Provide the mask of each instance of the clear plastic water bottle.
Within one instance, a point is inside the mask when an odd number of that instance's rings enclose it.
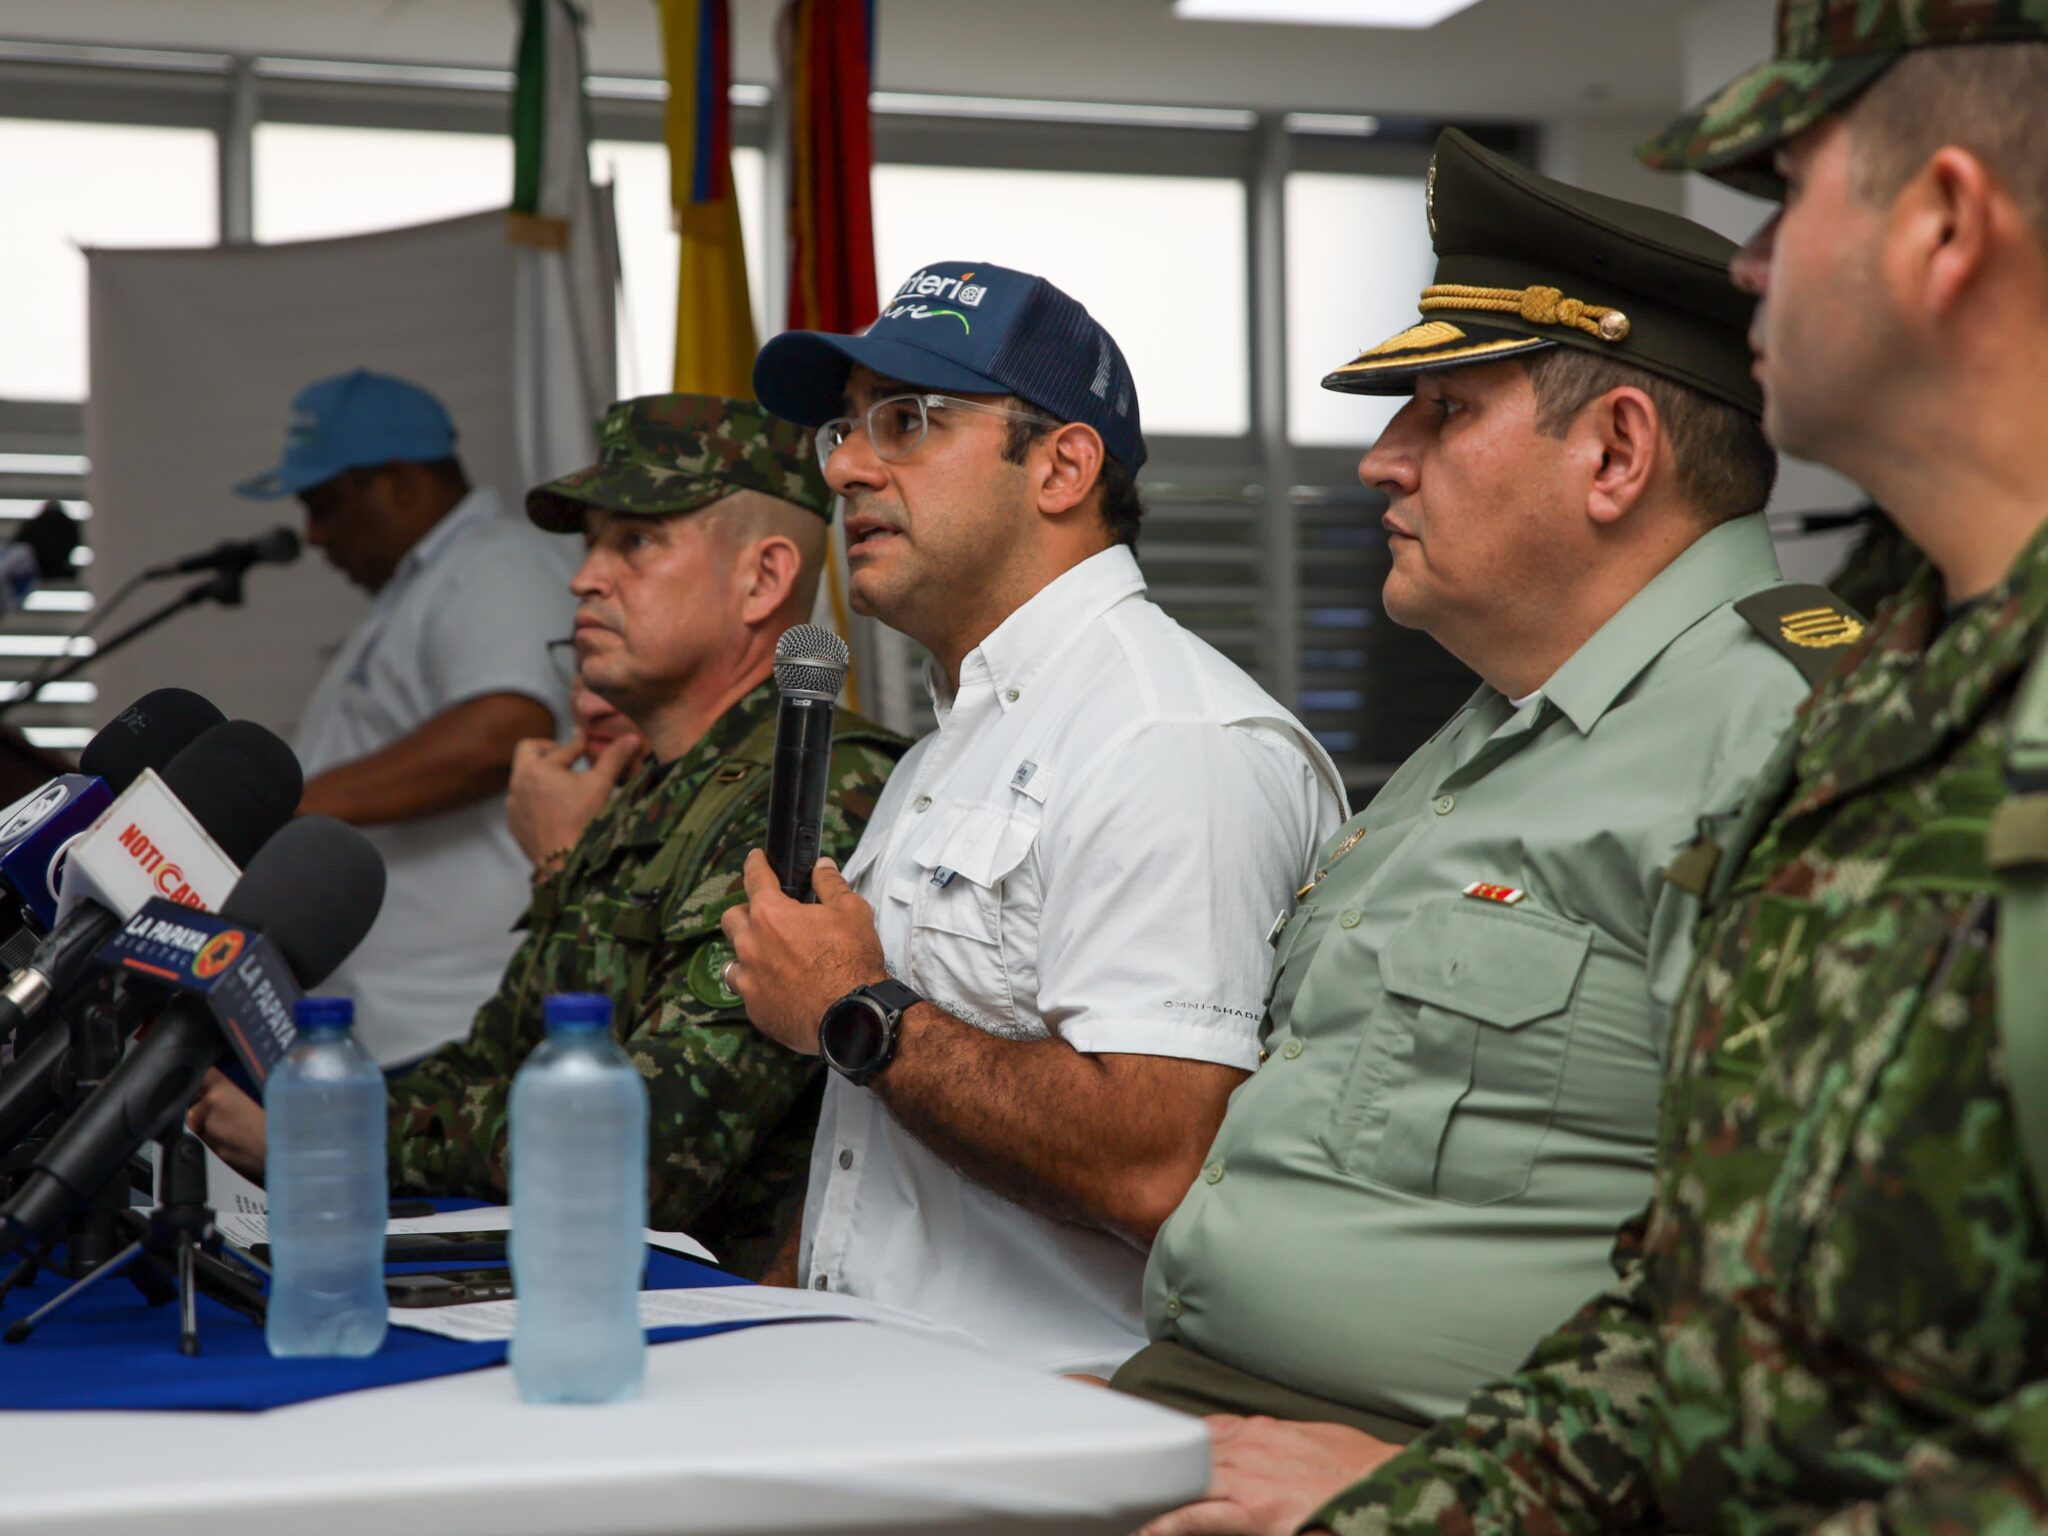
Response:
[[[352,1036],[353,1004],[346,998],[306,997],[296,1005],[297,1042],[269,1077],[265,1088],[267,1217],[272,1273],[266,1328],[267,1347],[274,1356],[362,1356],[376,1352],[386,1335],[388,1316],[384,1282],[384,1249],[388,1210],[386,1155],[387,1099],[383,1074]]]
[[[546,1001],[546,1036],[515,1076],[510,1103],[512,1233],[510,1255],[517,1306],[510,1362],[524,1399],[542,1403],[600,1403],[636,1396],[644,1375],[645,1341],[637,1306],[645,1267],[647,1103],[644,1081],[610,1034],[610,998],[594,994],[564,994]]]

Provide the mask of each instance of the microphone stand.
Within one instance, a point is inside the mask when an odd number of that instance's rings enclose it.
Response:
[[[265,1317],[266,1300],[259,1285],[220,1257],[224,1249],[254,1271],[269,1274],[260,1262],[224,1246],[208,1196],[203,1144],[184,1127],[182,1110],[158,1138],[158,1207],[121,1213],[135,1239],[32,1313],[8,1326],[3,1339],[9,1346],[26,1341],[38,1326],[104,1277],[124,1270],[153,1307],[175,1297],[179,1303],[180,1353],[189,1357],[201,1353],[195,1301],[201,1287],[236,1311],[260,1323]]]
[[[44,687],[70,678],[95,661],[115,651],[187,609],[212,601],[226,607],[240,607],[245,599],[244,587],[247,565],[225,567],[192,584],[171,601],[102,642],[90,653],[71,656],[62,667],[36,680],[32,688],[0,701],[0,716],[37,695]]]

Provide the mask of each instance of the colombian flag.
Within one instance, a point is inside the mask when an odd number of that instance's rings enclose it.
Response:
[[[674,390],[752,399],[751,373],[757,346],[750,306],[743,239],[730,165],[730,38],[727,0],[659,0],[669,92],[666,119],[675,225],[680,237]]]

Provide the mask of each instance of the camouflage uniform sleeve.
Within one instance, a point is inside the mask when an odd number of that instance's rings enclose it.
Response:
[[[1962,1532],[2037,1532],[2043,1529],[2043,1511],[2048,1509],[2048,1382],[2036,1380],[1941,1435],[1918,1442],[1903,1454],[1906,1475],[1879,1500],[1853,1504],[1808,1527],[1811,1536],[1947,1536]]]
[[[1654,1387],[1655,1334],[1643,1295],[1643,1270],[1636,1258],[1645,1219],[1640,1216],[1621,1232],[1615,1253],[1619,1282],[1538,1345],[1519,1374],[1476,1393],[1460,1415],[1444,1421],[1369,1478],[1332,1499],[1301,1528],[1344,1536],[1499,1536],[1538,1530],[1549,1536],[1638,1528],[1652,1510],[1649,1482],[1651,1450],[1643,1409]]]
[[[765,777],[704,862],[704,877],[672,914],[658,982],[650,976],[648,999],[625,1047],[648,1084],[650,1118],[650,1213],[657,1229],[689,1230],[779,1124],[820,1068],[817,1059],[789,1051],[751,1027],[739,998],[725,987],[722,971],[732,952],[719,927],[722,914],[743,897],[743,868],[747,854],[766,843],[768,786]],[[849,856],[870,816],[893,761],[861,745],[843,744],[834,749],[821,851],[841,861]]]
[[[541,1036],[538,1016],[522,1017],[515,991],[504,982],[479,1011],[466,1038],[439,1048],[388,1086],[388,1174],[393,1190],[448,1196],[461,1195],[504,1203],[508,1186],[505,1136],[511,1077]],[[505,978],[524,977],[536,960],[540,939],[529,933],[507,964]]]

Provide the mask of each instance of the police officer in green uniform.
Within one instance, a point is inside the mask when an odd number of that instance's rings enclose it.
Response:
[[[1675,1011],[1652,1201],[1616,1244],[1614,1279],[1543,1338],[1526,1361],[1361,1484],[1313,1492],[1295,1518],[1343,1536],[1684,1531],[1694,1536],[2036,1533],[2048,1523],[2048,643],[2048,180],[2048,0],[1782,0],[1776,57],[1748,71],[1644,147],[1651,164],[1705,172],[1785,201],[1737,258],[1735,278],[1763,302],[1754,335],[1771,439],[1856,481],[1926,559],[1817,690],[1734,826],[1704,836],[1693,863],[1710,873],[1693,969]]]
[[[1697,883],[1665,873],[1677,853],[1734,813],[1815,678],[1861,629],[1825,592],[1783,584],[1761,511],[1775,475],[1743,338],[1752,305],[1726,284],[1731,245],[1692,223],[1538,177],[1452,130],[1440,141],[1427,192],[1438,266],[1418,324],[1330,375],[1326,388],[1413,396],[1360,465],[1361,480],[1389,494],[1387,613],[1426,629],[1486,681],[1322,852],[1314,878],[1276,923],[1265,1063],[1235,1095],[1202,1175],[1158,1237],[1145,1280],[1149,1346],[1113,1384],[1186,1410],[1348,1424],[1380,1440],[1404,1440],[1522,1358],[1544,1327],[1601,1284],[1615,1231],[1646,1198],[1671,1007],[1690,959]],[[1218,1470],[1238,1422],[1219,1421]]]
[[[621,708],[651,748],[649,757],[571,843],[540,861],[522,943],[464,1040],[444,1046],[390,1085],[389,1167],[396,1191],[506,1199],[511,1076],[543,1034],[542,1005],[552,993],[599,991],[615,999],[615,1033],[648,1083],[650,1220],[695,1235],[740,1274],[761,1274],[799,1218],[818,1109],[819,1065],[754,1032],[722,973],[731,956],[718,920],[741,897],[744,857],[765,842],[777,695],[770,677],[776,638],[810,613],[831,506],[808,433],[747,402],[665,394],[617,403],[603,424],[601,463],[530,492],[528,514],[544,530],[581,533],[590,551],[577,577],[579,662],[586,682]],[[843,709],[836,722],[821,849],[835,859],[849,856],[906,741]],[[232,1163],[261,1174],[262,1111],[219,1077],[194,1112],[194,1126]]]

